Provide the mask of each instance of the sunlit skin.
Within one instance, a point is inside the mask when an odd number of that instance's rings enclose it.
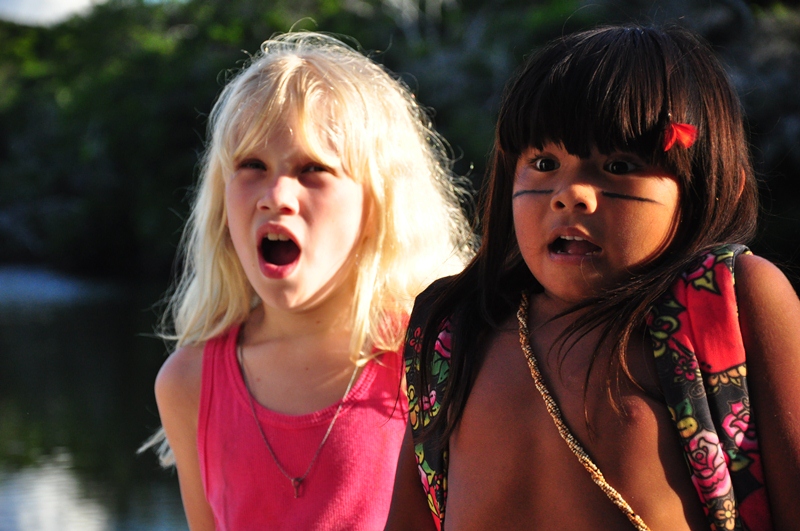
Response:
[[[561,146],[549,143],[542,150],[526,149],[518,160],[512,198],[515,232],[524,261],[545,290],[532,297],[528,320],[531,327],[530,343],[549,387],[574,435],[580,440],[608,479],[655,529],[696,530],[707,528],[683,462],[679,443],[666,407],[656,399],[658,385],[648,345],[641,337],[629,347],[631,371],[644,390],[623,380],[617,398],[628,416],[619,416],[606,399],[609,348],[602,348],[587,388],[585,379],[592,354],[599,338],[594,330],[571,344],[566,358],[553,345],[575,314],[551,320],[557,313],[626,279],[631,272],[653,260],[668,246],[674,234],[679,213],[679,187],[675,178],[663,169],[650,166],[629,153],[600,154],[595,150],[586,160],[570,154]],[[511,317],[493,337],[459,425],[451,438],[447,525],[452,529],[482,529],[493,521],[508,529],[631,529],[630,523],[606,498],[562,440],[532,383],[526,361],[520,350],[516,319]],[[502,444],[492,457],[492,471],[471,465],[500,433]],[[482,489],[472,486],[482,477]],[[597,430],[590,433],[586,420]]]
[[[547,145],[544,150],[526,149],[518,161],[512,200],[516,234],[524,260],[545,290],[532,298],[529,319],[532,348],[566,422],[606,476],[653,529],[694,530],[708,529],[687,471],[679,442],[666,406],[653,398],[659,392],[650,349],[643,336],[634,338],[629,348],[630,371],[645,390],[623,380],[616,398],[628,414],[623,417],[610,406],[606,393],[610,349],[602,348],[584,395],[588,366],[598,339],[597,330],[578,338],[565,358],[553,345],[575,314],[551,320],[557,313],[625,279],[630,272],[654,259],[667,247],[675,231],[679,212],[679,187],[674,177],[662,169],[649,166],[631,154],[594,154],[585,160],[572,155],[558,145]],[[567,529],[629,530],[632,526],[596,485],[560,437],[532,381],[520,346],[516,318],[511,317],[498,328],[486,344],[486,353],[460,421],[450,439],[446,528],[459,530],[512,529],[562,530]],[[412,486],[420,480],[413,466],[413,452],[407,437],[397,477],[398,506],[412,506],[420,509],[396,519],[405,523],[387,529],[429,529],[430,516],[421,511],[426,506]]]
[[[363,185],[355,181],[345,170],[336,152],[331,149],[315,156],[300,137],[294,123],[290,123],[253,150],[241,153],[237,158],[232,176],[227,180],[225,199],[228,229],[237,255],[249,282],[261,300],[245,322],[242,338],[245,362],[251,371],[262,376],[252,383],[251,392],[262,405],[280,413],[303,414],[319,410],[338,400],[352,370],[350,359],[350,314],[355,277],[354,258],[363,235],[365,194]],[[320,359],[320,349],[327,354]]]
[[[678,223],[680,190],[676,178],[664,169],[647,164],[634,154],[622,152],[603,154],[594,149],[590,157],[583,159],[569,153],[562,145],[550,143],[541,150],[528,148],[520,156],[517,163],[512,199],[514,223],[521,254],[528,267],[544,288],[544,295],[562,309],[623,281],[639,268],[656,258],[670,243]]]
[[[678,433],[662,398],[651,346],[643,328],[633,333],[625,354],[634,383],[618,375],[608,342],[601,345],[599,329],[572,336],[565,351],[554,347],[567,326],[577,318],[574,312],[557,318],[558,313],[623,281],[633,272],[658,258],[674,237],[680,214],[678,183],[666,170],[646,165],[632,154],[592,154],[587,160],[572,156],[560,146],[550,145],[541,150],[527,149],[518,161],[512,200],[515,228],[523,258],[545,290],[532,296],[529,314],[530,346],[567,426],[612,485],[653,531],[701,531],[709,526],[689,474]],[[447,499],[445,529],[463,531],[494,529],[534,529],[541,531],[595,529],[627,531],[633,528],[621,511],[611,503],[563,441],[533,383],[520,343],[516,317],[511,316],[487,336],[484,356],[461,417],[448,442]],[[735,275],[743,342],[747,353],[754,411],[758,414],[766,482],[777,529],[791,529],[799,513],[793,495],[800,487],[799,463],[800,431],[794,415],[800,405],[796,383],[800,377],[800,328],[789,324],[800,317],[800,303],[783,274],[766,260],[750,255],[737,258]],[[393,504],[386,530],[435,530],[420,479],[410,428],[399,459]],[[610,384],[620,411],[614,410],[607,395]],[[596,352],[595,363],[587,381],[590,363]]]
[[[315,158],[290,123],[275,129],[282,133],[266,139],[257,149],[240,154],[226,180],[225,199],[227,230],[248,281],[261,300],[244,322],[241,334],[242,361],[248,375],[259,375],[248,382],[254,400],[277,413],[300,415],[320,410],[340,400],[354,371],[350,347],[352,294],[354,287],[354,258],[364,233],[365,188],[348,175],[333,148]],[[183,502],[191,530],[214,530],[213,516],[202,486],[196,441],[202,370],[203,344],[181,346],[163,365],[155,386],[163,425],[176,459]]]
[[[324,161],[312,156],[302,139],[292,133],[294,124],[288,124],[281,132],[268,139],[257,149],[241,154],[235,162],[234,172],[226,184],[225,202],[228,228],[235,250],[249,281],[261,299],[266,313],[297,312],[315,309],[332,301],[337,306],[336,295],[351,276],[353,251],[360,237],[363,222],[364,188],[348,175],[334,150],[324,154]],[[273,241],[265,245],[297,246],[284,256],[287,263],[271,264],[261,245],[264,239]]]

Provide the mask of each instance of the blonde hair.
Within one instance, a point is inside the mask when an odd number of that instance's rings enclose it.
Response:
[[[260,52],[225,86],[210,115],[207,144],[193,208],[182,239],[183,272],[171,296],[165,320],[171,320],[175,330],[164,336],[177,342],[178,346],[206,341],[237,323],[244,322],[259,299],[247,280],[235,252],[227,227],[224,194],[226,180],[232,175],[237,158],[293,123],[313,156],[324,157],[332,145],[346,173],[365,187],[365,235],[355,250],[356,285],[353,296],[351,349],[355,361],[363,361],[375,352],[397,350],[403,338],[405,319],[416,295],[434,279],[459,272],[473,252],[474,239],[458,201],[467,197],[464,187],[452,176],[447,150],[441,137],[433,130],[429,117],[404,84],[371,60],[330,35],[307,32],[278,35],[263,43]],[[170,464],[165,440],[161,450],[162,463]],[[159,443],[152,439],[147,447]]]

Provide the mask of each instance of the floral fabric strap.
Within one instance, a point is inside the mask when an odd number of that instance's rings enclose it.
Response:
[[[750,409],[745,352],[738,320],[733,271],[735,257],[750,250],[740,245],[727,245],[709,252],[677,279],[670,290],[651,309],[647,323],[654,350],[656,366],[665,399],[680,437],[693,482],[702,503],[712,530],[736,530],[764,531],[772,529],[754,420]]]
[[[749,251],[742,245],[727,245],[709,252],[677,279],[670,290],[652,308],[647,320],[661,386],[681,440],[692,479],[709,521],[711,530],[769,531],[772,527],[754,422],[750,410],[745,354],[738,321],[733,272],[735,257]],[[447,494],[448,447],[418,441],[423,429],[438,415],[450,370],[451,321],[442,322],[429,365],[430,382],[423,390],[419,372],[423,330],[430,305],[438,290],[435,284],[417,298],[409,324],[404,350],[410,421],[415,442],[415,452],[422,485],[437,529],[441,530],[444,524]]]
[[[437,446],[432,441],[418,442],[423,430],[439,413],[442,398],[450,371],[450,347],[451,343],[450,320],[442,323],[428,367],[429,379],[428,385],[423,389],[420,373],[420,358],[422,346],[422,332],[428,317],[429,303],[436,289],[436,283],[417,298],[408,326],[404,352],[407,389],[409,401],[409,419],[415,444],[415,454],[421,481],[435,525],[438,531],[442,530],[445,515],[448,457],[448,447]],[[440,433],[435,433],[432,438],[436,439]]]

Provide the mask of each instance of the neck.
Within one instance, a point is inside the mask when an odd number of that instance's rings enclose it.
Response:
[[[554,328],[562,330],[568,326],[588,310],[585,308],[574,311],[569,311],[581,302],[578,301],[574,302],[562,300],[552,297],[546,293],[530,294],[530,301],[531,327],[534,328],[545,325],[552,329]],[[556,316],[565,312],[569,312],[559,317]]]
[[[292,353],[295,361],[299,363],[306,363],[324,353],[327,358],[341,358],[348,361],[351,357],[350,341],[353,329],[352,317],[352,289],[340,289],[321,304],[299,310],[284,310],[261,304],[255,308],[246,321],[241,339],[243,346],[255,346],[257,351],[270,350],[274,349],[285,354]]]
[[[586,356],[590,356],[596,347],[601,335],[601,329],[597,328],[590,330],[579,330],[566,336],[562,335],[576,320],[587,312],[589,308],[583,308],[573,311],[568,311],[577,304],[553,299],[543,294],[538,294],[530,296],[529,325],[533,340],[541,346],[541,356],[545,362],[563,357],[567,351],[572,351],[571,359],[580,366],[584,365]]]

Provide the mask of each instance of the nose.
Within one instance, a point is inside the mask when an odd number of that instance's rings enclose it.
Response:
[[[283,175],[279,175],[273,177],[266,182],[263,190],[261,191],[257,206],[260,210],[267,210],[274,213],[287,214],[297,213],[298,209],[298,188],[299,184],[297,180],[291,176]]]
[[[585,213],[592,213],[596,211],[597,205],[597,197],[598,191],[590,184],[586,182],[578,182],[574,180],[565,183],[555,191],[551,198],[550,204],[553,211],[563,211]]]

